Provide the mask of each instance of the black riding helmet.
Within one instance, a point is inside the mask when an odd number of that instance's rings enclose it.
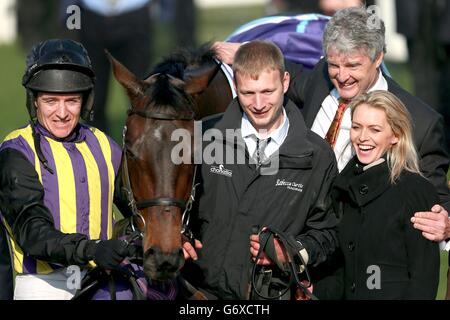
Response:
[[[79,92],[83,93],[83,100],[81,112],[81,117],[86,120],[92,119],[93,113],[93,101],[94,95],[93,90],[95,78],[90,59],[86,50],[81,44],[75,41],[67,39],[50,39],[42,42],[33,47],[27,57],[26,66],[26,70],[22,80],[22,85],[26,88],[27,94],[27,109],[32,120],[36,119],[36,109],[34,104],[36,92],[68,93]]]

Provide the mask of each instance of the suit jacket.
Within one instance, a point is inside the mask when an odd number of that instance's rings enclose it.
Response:
[[[429,179],[438,192],[440,199],[442,205],[450,212],[450,192],[447,183],[447,179],[446,175],[449,168],[449,159],[446,147],[444,131],[444,125],[442,116],[422,101],[409,93],[398,85],[391,77],[385,76],[388,86],[388,91],[392,93],[403,102],[411,114],[413,125],[413,137],[420,159],[420,168],[425,177]],[[286,62],[287,71],[291,74],[291,81],[287,96],[299,106],[302,110],[307,127],[311,128],[315,118],[321,107],[322,103],[333,87],[328,75],[328,69],[326,61],[323,58],[310,73],[301,66],[292,63]]]

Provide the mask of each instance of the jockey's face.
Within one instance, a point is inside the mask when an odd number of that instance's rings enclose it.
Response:
[[[279,70],[266,69],[265,71],[261,72],[257,78],[251,76],[246,74],[237,73],[235,76],[235,82],[236,90],[240,104],[247,115],[254,128],[259,131],[263,129],[262,136],[269,134],[283,123],[283,118],[282,107],[284,99],[284,93],[288,90],[290,77],[286,71],[281,78]]]
[[[82,95],[79,93],[49,93],[39,92],[35,104],[37,111],[37,117],[40,124],[56,137],[63,139],[70,135],[73,130],[78,123],[80,118],[82,99]]]
[[[374,85],[378,78],[379,68],[383,58],[383,52],[373,62],[364,50],[356,50],[349,53],[342,53],[332,48],[331,48],[327,55],[329,77],[334,86],[338,91],[340,97],[347,100],[351,100],[359,94],[367,91]]]

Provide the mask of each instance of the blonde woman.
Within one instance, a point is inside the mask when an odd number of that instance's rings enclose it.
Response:
[[[409,113],[400,100],[387,91],[373,91],[358,96],[350,104],[352,119],[350,138],[356,155],[348,164],[337,178],[333,190],[333,201],[340,215],[339,240],[344,259],[344,279],[343,283],[345,299],[435,299],[439,280],[439,249],[437,243],[427,240],[410,224],[410,218],[418,211],[425,211],[439,200],[433,185],[419,172],[418,158],[412,138],[412,127]]]

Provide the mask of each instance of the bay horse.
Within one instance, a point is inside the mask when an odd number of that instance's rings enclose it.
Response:
[[[193,163],[194,145],[194,120],[206,115],[224,111],[232,98],[227,79],[221,71],[221,65],[215,60],[213,51],[207,46],[203,46],[197,51],[186,51],[175,53],[156,66],[155,70],[144,80],[139,79],[123,65],[108,53],[112,66],[114,76],[125,90],[130,102],[130,106],[124,128],[122,160],[120,169],[122,192],[125,196],[132,214],[131,221],[132,235],[126,239],[133,242],[137,238],[142,246],[142,268],[135,271],[147,279],[154,294],[136,294],[133,287],[133,298],[164,299],[173,299],[176,295],[165,293],[161,295],[152,288],[156,282],[156,289],[167,289],[181,283],[192,297],[201,298],[185,280],[180,280],[179,273],[184,264],[183,242],[194,240],[188,226],[189,214],[195,195],[195,167]],[[188,141],[184,140],[180,157],[192,161],[174,161],[172,151],[179,142],[171,139],[174,130],[183,130],[191,137]],[[96,294],[90,297],[102,299],[104,288],[100,287]],[[104,277],[105,273],[98,270],[92,277]]]

